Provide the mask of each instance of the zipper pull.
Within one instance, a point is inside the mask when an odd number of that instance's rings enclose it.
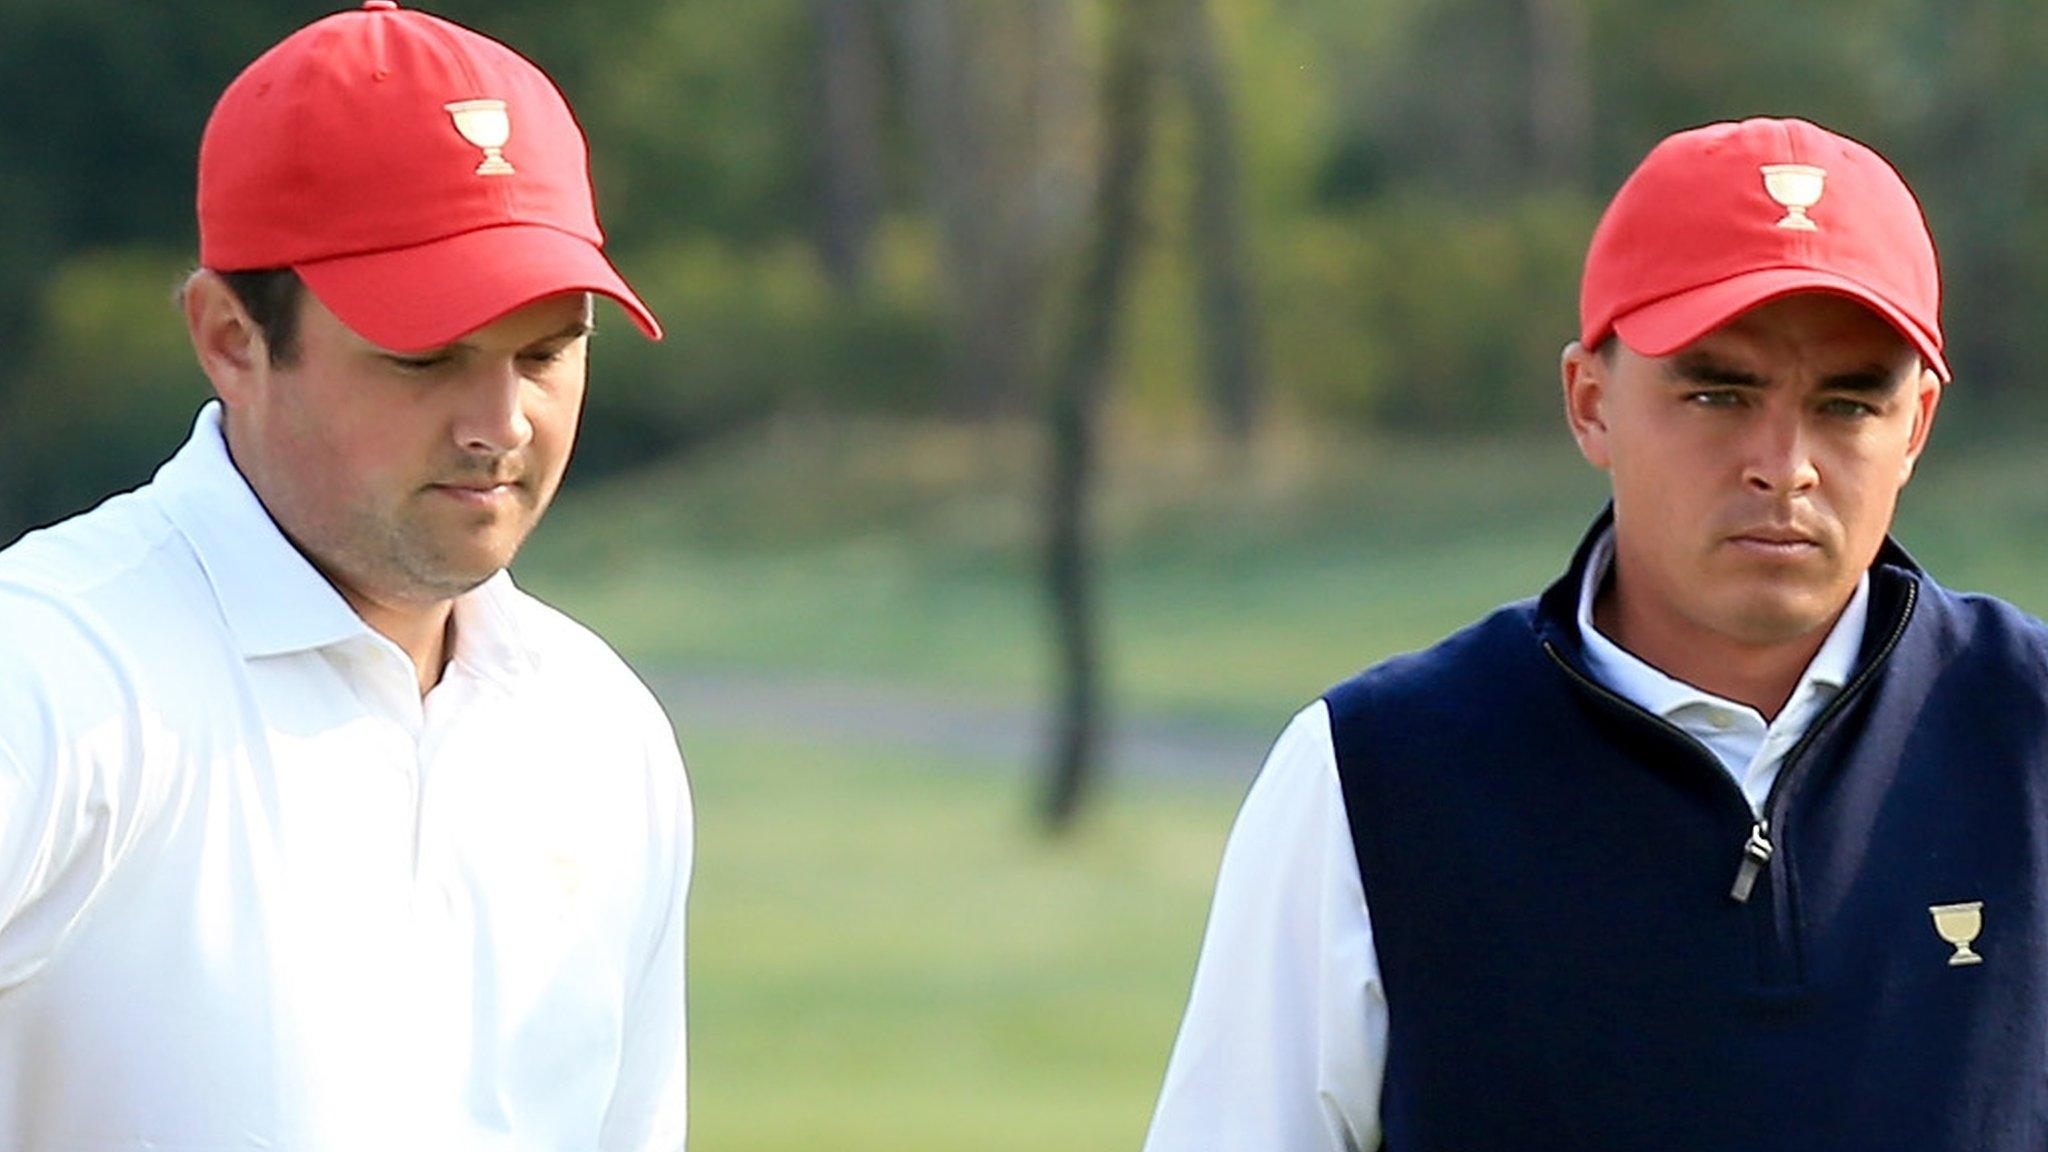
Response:
[[[1743,848],[1743,857],[1730,892],[1731,898],[1738,903],[1746,903],[1761,872],[1768,864],[1774,852],[1774,848],[1769,838],[1767,821],[1760,821],[1753,825],[1751,832]]]

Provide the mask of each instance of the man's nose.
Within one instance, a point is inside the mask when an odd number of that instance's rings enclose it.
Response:
[[[1796,414],[1769,414],[1758,422],[1748,442],[1744,474],[1744,483],[1754,491],[1776,495],[1795,495],[1808,491],[1818,484],[1820,477],[1812,451],[1812,436]]]
[[[463,382],[463,393],[454,431],[456,442],[465,452],[503,454],[523,447],[532,439],[533,429],[525,409],[528,384],[519,370],[516,360],[508,357],[479,365],[471,377]]]

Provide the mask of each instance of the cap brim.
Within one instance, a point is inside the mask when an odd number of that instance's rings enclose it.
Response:
[[[446,345],[530,303],[565,292],[588,291],[615,299],[649,339],[661,339],[661,326],[595,244],[576,236],[541,225],[513,224],[475,230],[417,246],[306,263],[293,267],[317,298],[348,327],[373,344],[395,351],[419,351]]]
[[[1858,282],[1842,276],[1808,268],[1773,268],[1751,271],[1652,302],[1614,319],[1613,330],[1630,349],[1647,356],[1669,356],[1750,309],[1794,293],[1813,291],[1827,292],[1849,297],[1877,312],[1913,345],[1925,363],[1946,383],[1951,374],[1938,342],[1896,306]]]

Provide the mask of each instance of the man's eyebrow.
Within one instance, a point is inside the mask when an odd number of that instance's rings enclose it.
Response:
[[[1823,380],[1822,387],[1825,391],[1870,394],[1885,394],[1895,390],[1905,380],[1907,373],[1895,368],[1889,369],[1877,366],[1872,366],[1863,369],[1829,376]]]
[[[1671,362],[1670,375],[1686,383],[1750,387],[1762,387],[1766,383],[1762,377],[1701,353],[1680,355]]]
[[[585,317],[574,321],[553,333],[530,342],[530,344],[537,344],[570,340],[589,335],[595,331],[595,325],[591,318]]]
[[[1707,355],[1696,353],[1678,356],[1671,364],[1671,375],[1683,383],[1762,388],[1766,382],[1763,377]],[[1904,380],[1906,373],[1897,368],[1873,364],[1864,367],[1827,376],[1820,383],[1824,391],[1878,395],[1891,392]]]
[[[552,333],[537,337],[525,343],[522,347],[532,347],[544,344],[569,341],[591,334],[595,329],[594,322],[588,317],[575,320]],[[474,351],[476,346],[465,340],[459,340],[439,349],[431,350],[436,352],[461,350],[466,351]]]

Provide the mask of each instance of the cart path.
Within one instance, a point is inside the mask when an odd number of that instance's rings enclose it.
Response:
[[[961,699],[912,686],[650,668],[643,675],[687,744],[694,717],[719,725],[830,742],[871,742],[912,746],[929,753],[959,756],[964,762],[1010,764],[1036,769],[1049,755],[1053,719],[1044,707]],[[1271,731],[1169,718],[1113,714],[1104,768],[1109,776],[1252,778],[1279,726]]]

